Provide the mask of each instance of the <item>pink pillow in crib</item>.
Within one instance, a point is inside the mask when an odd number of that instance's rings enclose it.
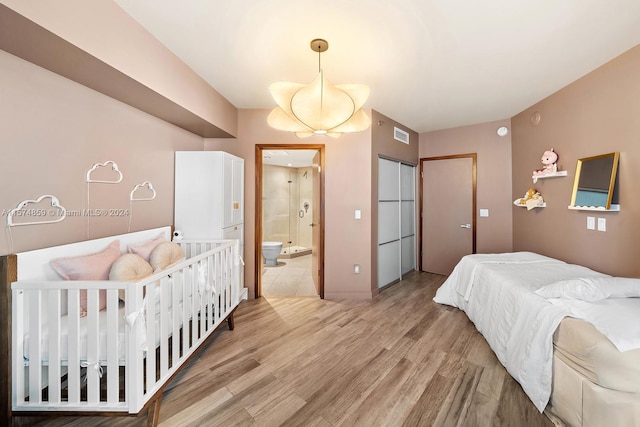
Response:
[[[82,256],[58,258],[51,261],[51,265],[58,274],[66,280],[108,280],[111,267],[116,260],[120,255],[120,244],[119,240],[115,240],[101,252],[94,253]],[[81,316],[86,316],[87,298],[87,294],[86,290],[80,290],[80,306]],[[99,299],[100,311],[106,307],[106,290],[101,290]]]
[[[164,233],[160,233],[157,237],[149,240],[132,244],[128,246],[127,251],[129,253],[138,255],[142,257],[145,261],[149,262],[150,257],[151,253],[159,243],[166,241]]]

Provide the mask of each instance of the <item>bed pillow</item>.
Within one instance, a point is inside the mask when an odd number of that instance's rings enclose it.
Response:
[[[576,299],[584,301],[596,301],[611,298],[619,298],[640,297],[640,279],[605,276],[601,277],[579,278],[560,281],[538,289],[536,293],[546,299],[555,298]]]
[[[185,253],[181,246],[174,242],[167,241],[158,244],[151,253],[150,258],[150,263],[154,270],[157,272],[173,265],[185,259]]]
[[[109,280],[129,282],[137,282],[153,274],[153,267],[139,255],[131,253],[128,253],[120,256],[112,265],[109,275]],[[125,289],[119,289],[119,299],[125,301]]]
[[[53,268],[60,276],[66,280],[108,280],[110,271],[113,264],[121,254],[119,240],[115,240],[102,251],[82,256],[57,258],[52,260],[51,264]],[[87,298],[87,294],[86,290],[80,290],[80,308],[81,316],[86,316]],[[100,290],[100,311],[106,307],[106,290]]]
[[[156,246],[160,243],[166,241],[164,233],[160,233],[157,237],[141,242],[139,242],[129,245],[127,249],[127,253],[135,254],[141,256],[144,260],[148,262],[150,258],[151,253]]]

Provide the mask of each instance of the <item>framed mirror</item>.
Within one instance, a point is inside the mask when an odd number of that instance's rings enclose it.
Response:
[[[619,156],[618,152],[605,154],[586,158],[578,159],[571,201],[569,208],[576,209],[585,209],[612,210],[612,205],[618,206],[615,197],[614,192],[616,185],[616,181]]]

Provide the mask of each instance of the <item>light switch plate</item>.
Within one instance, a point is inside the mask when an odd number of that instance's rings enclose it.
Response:
[[[606,231],[606,218],[598,218],[598,223],[597,228],[598,226],[598,231]]]
[[[355,210],[355,219],[361,219],[361,210]]]
[[[595,217],[592,217],[588,216],[587,219],[587,229],[591,230],[595,230]]]
[[[489,209],[480,209],[480,217],[489,217]]]

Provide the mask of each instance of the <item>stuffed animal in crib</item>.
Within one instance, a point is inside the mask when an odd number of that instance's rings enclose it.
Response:
[[[542,156],[541,161],[543,165],[543,169],[534,171],[532,176],[540,176],[553,174],[557,172],[557,166],[558,154],[554,152],[553,147],[549,150],[544,152]]]

